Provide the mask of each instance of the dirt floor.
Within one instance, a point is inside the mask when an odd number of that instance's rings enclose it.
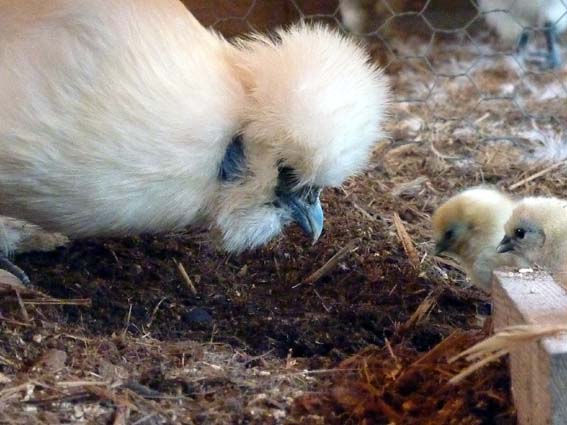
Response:
[[[483,183],[495,184],[516,194],[562,194],[566,171],[559,166],[530,181],[524,179],[567,157],[561,124],[567,122],[565,72],[541,74],[534,65],[525,69],[512,58],[494,54],[496,43],[484,34],[475,34],[474,42],[458,34],[427,44],[427,38],[400,38],[390,44],[397,56],[425,55],[427,59],[392,59],[379,44],[371,44],[378,59],[386,62],[396,95],[388,137],[378,145],[370,169],[338,189],[324,191],[322,198],[327,220],[323,238],[313,247],[294,228],[260,251],[231,258],[216,249],[206,232],[193,229],[184,234],[76,241],[56,252],[20,255],[15,260],[31,277],[36,290],[18,295],[5,290],[0,299],[0,423],[224,424],[228,423],[287,424],[359,423],[368,424],[515,424],[505,361],[484,369],[454,388],[446,382],[465,364],[447,364],[447,359],[486,335],[490,328],[488,298],[470,286],[452,261],[431,257],[430,215],[437,205],[459,189]],[[341,256],[328,273],[310,284],[310,276],[338,252]],[[180,274],[178,263],[186,270],[196,292]]]

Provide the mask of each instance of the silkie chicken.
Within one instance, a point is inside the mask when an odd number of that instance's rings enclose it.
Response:
[[[479,6],[487,22],[497,33],[506,44],[517,43],[517,52],[522,55],[529,41],[530,31],[536,28],[542,29],[546,40],[547,52],[543,55],[542,68],[558,68],[561,64],[561,57],[557,46],[559,34],[563,33],[567,28],[567,7],[563,0],[479,0]]]
[[[374,143],[380,139],[382,122],[389,95],[387,79],[358,44],[323,26],[295,25],[270,37],[255,35],[231,43],[214,32],[204,28],[178,0],[0,0],[0,212],[73,237],[120,235],[178,230],[194,223],[206,223],[218,232],[227,250],[237,252],[261,246],[280,233],[285,225],[294,221],[316,241],[324,227],[320,196],[323,187],[339,185],[348,177],[360,171],[369,160]]]
[[[481,186],[468,189],[452,197],[438,208],[432,216],[433,233],[436,244],[435,249],[435,255],[446,253],[457,260],[462,266],[473,284],[486,292],[490,292],[492,284],[492,272],[496,269],[503,266],[516,267],[523,267],[526,263],[515,256],[497,253],[497,247],[504,234],[504,225],[512,213],[515,203],[509,196],[494,189]]]
[[[374,7],[376,0],[339,0],[339,8],[343,25],[350,31],[357,34],[362,34],[366,32],[369,19],[369,13],[373,13],[369,10]]]
[[[381,0],[339,0],[339,9],[343,25],[350,31],[358,35],[376,31],[388,31],[389,25],[382,26],[392,17],[392,13],[403,12],[405,4],[404,0],[388,0],[388,2]],[[377,23],[375,18],[380,18]]]
[[[528,197],[519,202],[505,226],[505,235],[498,247],[499,253],[513,254],[528,261],[530,265],[540,265],[564,282],[567,277],[567,200],[543,197]]]

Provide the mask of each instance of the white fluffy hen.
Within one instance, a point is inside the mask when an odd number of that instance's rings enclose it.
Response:
[[[273,39],[257,36],[232,44],[200,25],[178,0],[0,0],[0,212],[75,237],[169,231],[203,220],[220,231],[226,249],[237,252],[262,245],[280,233],[285,224],[295,221],[316,240],[321,232],[324,219],[318,195],[323,187],[338,185],[364,167],[381,132],[381,122],[388,97],[387,81],[362,48],[329,28],[299,25],[278,33]]]
[[[542,67],[555,68],[561,66],[561,58],[557,47],[558,39],[558,34],[563,33],[567,28],[567,3],[562,0],[479,0],[479,6],[488,24],[493,27],[501,39],[507,44],[516,43],[519,54],[525,49],[529,39],[529,31],[535,28],[543,29],[546,40],[547,50],[542,63]]]

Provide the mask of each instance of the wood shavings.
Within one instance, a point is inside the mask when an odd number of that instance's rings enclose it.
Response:
[[[416,270],[419,268],[420,262],[419,257],[416,250],[412,240],[407,231],[401,219],[397,213],[394,213],[393,216],[394,224],[399,238],[403,246],[405,252],[413,268]]]
[[[475,372],[487,365],[510,353],[513,349],[519,349],[522,345],[533,342],[545,337],[556,335],[560,333],[567,332],[567,325],[519,325],[510,327],[500,330],[494,335],[480,342],[449,360],[451,363],[463,358],[473,363],[460,372],[450,380],[450,384],[456,384],[461,382]]]

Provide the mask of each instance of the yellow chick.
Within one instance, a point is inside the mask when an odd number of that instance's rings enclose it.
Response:
[[[504,225],[514,210],[515,202],[507,195],[489,187],[480,186],[466,190],[449,199],[435,211],[432,217],[433,230],[436,243],[435,254],[445,253],[454,258],[462,265],[473,284],[490,293],[492,281],[492,271],[503,266],[518,267],[524,266],[524,261],[512,255],[497,253],[497,247],[504,234]]]
[[[531,264],[537,264],[547,269],[556,276],[567,272],[567,200],[557,198],[537,197],[528,197],[519,202],[505,225],[505,235],[498,247],[498,253],[511,253],[527,261]]]

